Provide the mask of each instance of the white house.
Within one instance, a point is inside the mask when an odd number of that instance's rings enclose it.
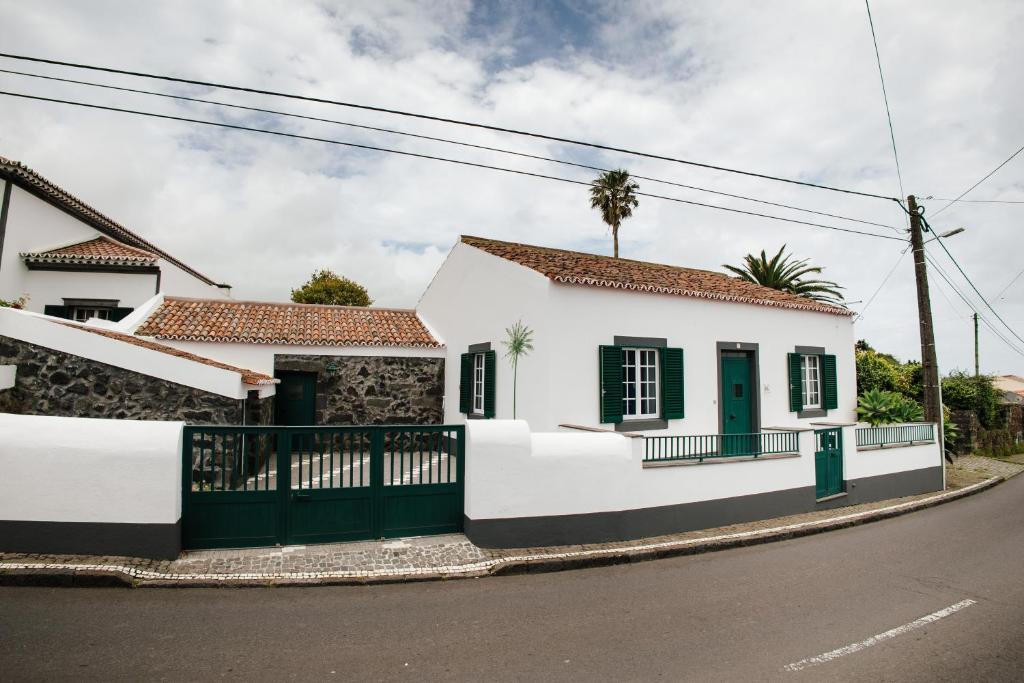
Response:
[[[230,286],[216,282],[180,261],[19,162],[0,158],[0,299],[11,301],[26,297],[28,310],[81,321],[91,318],[119,320],[158,293],[165,292],[183,296],[225,298],[230,295]]]
[[[535,431],[551,431],[565,425],[642,433],[646,435],[751,434],[770,427],[807,428],[814,422],[855,422],[856,397],[852,315],[848,309],[773,290],[719,273],[465,236],[454,247],[419,302],[418,313],[450,351],[446,377],[446,421],[514,415],[512,365],[503,358],[506,329],[519,320],[534,330],[534,350],[519,362],[515,413]]]

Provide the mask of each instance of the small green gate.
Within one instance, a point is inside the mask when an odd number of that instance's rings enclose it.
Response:
[[[842,432],[841,428],[815,430],[815,447],[816,498],[823,498],[841,493],[844,489]]]
[[[465,443],[463,426],[433,425],[423,426],[286,427],[240,426],[187,426],[184,431],[183,458],[183,546],[188,549],[319,543],[456,532],[463,530]]]

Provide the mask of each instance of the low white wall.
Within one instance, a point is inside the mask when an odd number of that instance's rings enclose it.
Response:
[[[0,521],[30,521],[174,524],[181,518],[181,444],[183,423],[171,422],[115,420],[0,414]]]
[[[845,448],[844,478],[851,480],[906,471],[944,466],[938,443],[933,442],[910,446],[903,445],[889,447]]]
[[[488,420],[467,422],[467,450],[465,514],[471,519],[514,518],[630,510],[719,499],[814,486],[815,479],[812,433],[800,433],[800,457],[643,468],[644,439],[633,439],[611,433],[568,432],[531,434],[525,421]]]

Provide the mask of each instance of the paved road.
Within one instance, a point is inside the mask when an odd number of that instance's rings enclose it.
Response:
[[[988,492],[941,507],[874,524],[781,543],[640,564],[552,574],[389,586],[242,590],[0,589],[0,681],[75,677],[82,680],[337,679],[382,680],[899,680],[1024,680],[1024,479],[1023,475]],[[914,622],[965,600],[975,602],[919,628],[901,630],[871,647],[793,672],[785,667]]]

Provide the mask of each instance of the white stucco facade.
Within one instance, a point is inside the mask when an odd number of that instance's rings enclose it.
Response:
[[[460,242],[455,246],[419,302],[418,314],[449,350],[446,366],[446,422],[462,422],[466,417],[459,412],[460,355],[474,344],[489,343],[497,353],[495,418],[512,418],[512,367],[504,357],[506,329],[519,320],[534,330],[534,350],[518,364],[517,418],[525,420],[533,431],[553,431],[563,424],[615,428],[600,422],[599,346],[613,344],[616,336],[663,339],[666,346],[684,349],[685,418],[668,421],[667,428],[643,432],[649,435],[719,434],[719,346],[726,344],[756,345],[758,428],[777,427],[811,428],[815,422],[855,422],[856,397],[853,325],[849,316],[620,289],[559,284],[530,269]],[[817,347],[836,357],[838,407],[820,416],[802,418],[790,410],[787,356],[799,347]]]
[[[43,252],[105,236],[116,241],[74,215],[12,183],[7,208],[0,264],[0,299],[12,300],[27,296],[26,310],[42,312],[47,305],[63,305],[65,299],[114,300],[119,308],[135,308],[159,292],[182,296],[227,298],[231,290],[212,285],[161,257],[156,264],[160,273],[139,271],[115,272],[98,268],[78,270],[29,269],[20,254]],[[0,197],[10,181],[0,180]]]

